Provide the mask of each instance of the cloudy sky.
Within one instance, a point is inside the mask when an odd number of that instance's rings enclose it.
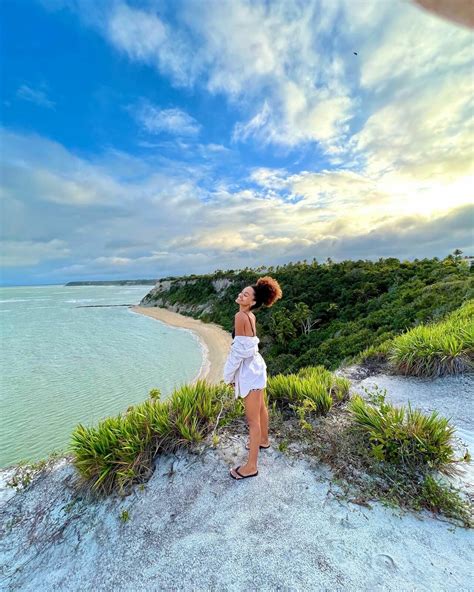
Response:
[[[244,1],[240,0],[109,0],[2,0],[1,252],[2,284],[43,284],[85,279],[151,278],[303,260],[356,259],[444,257],[456,248],[472,251],[473,95],[473,34],[467,29],[427,13],[405,0]]]

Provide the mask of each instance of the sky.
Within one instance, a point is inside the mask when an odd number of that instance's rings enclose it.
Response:
[[[1,40],[1,281],[2,285],[51,284],[79,280],[151,278],[273,265],[316,258],[318,262],[396,257],[402,260],[449,255],[456,248],[473,255],[473,33],[465,27],[441,19],[406,0],[277,0],[271,1],[209,0],[3,0]]]

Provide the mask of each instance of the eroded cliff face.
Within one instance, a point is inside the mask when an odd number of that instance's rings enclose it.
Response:
[[[172,287],[177,287],[179,288],[194,284],[200,280],[197,279],[179,279],[175,280],[159,280],[154,287],[141,301],[139,305],[145,307],[163,307],[174,312],[195,315],[208,314],[212,313],[213,306],[212,302],[207,302],[198,304],[176,303],[170,303],[167,297]],[[222,294],[233,282],[226,278],[220,278],[210,282],[217,298],[219,298]]]

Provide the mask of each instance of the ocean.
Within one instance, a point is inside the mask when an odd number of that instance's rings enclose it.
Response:
[[[137,304],[153,286],[53,286],[0,287],[0,468],[24,460],[33,461],[43,458],[54,450],[67,450],[74,427],[79,423],[89,426],[106,417],[124,412],[128,406],[147,399],[150,389],[159,388],[164,399],[179,385],[192,381],[199,373],[203,360],[203,351],[197,337],[190,331],[170,326],[122,307],[89,307],[93,305]]]

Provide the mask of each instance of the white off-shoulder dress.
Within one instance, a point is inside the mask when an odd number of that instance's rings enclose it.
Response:
[[[252,389],[262,389],[266,387],[267,379],[266,364],[258,349],[259,339],[257,336],[244,336],[238,335],[234,337],[224,368],[224,381],[226,384],[235,383],[235,398],[247,396]]]

